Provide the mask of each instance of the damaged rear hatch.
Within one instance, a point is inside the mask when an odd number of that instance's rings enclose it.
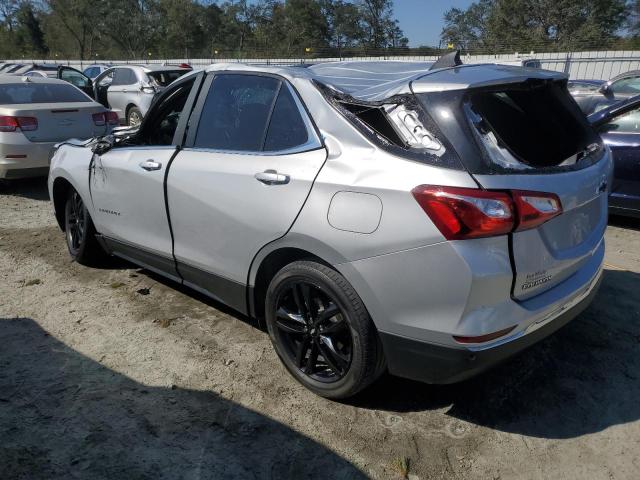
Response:
[[[510,192],[520,213],[519,225],[526,225],[528,211],[534,212],[545,221],[525,229],[516,228],[509,234],[510,252],[514,274],[512,297],[521,300],[528,299],[560,283],[583,269],[585,274],[600,267],[604,248],[603,237],[607,222],[607,196],[611,173],[610,155],[567,91],[565,76],[554,72],[493,65],[470,65],[433,71],[411,82],[412,91],[454,149],[465,168],[484,189]]]

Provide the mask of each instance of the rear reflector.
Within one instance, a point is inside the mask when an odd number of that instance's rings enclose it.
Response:
[[[459,343],[467,344],[488,342],[489,341],[494,340],[510,333],[515,327],[515,325],[499,331],[484,335],[478,336],[453,336],[454,340]]]
[[[19,129],[23,131],[32,131],[37,130],[38,126],[38,120],[34,117],[24,117],[20,116],[16,117],[12,116],[0,116],[0,132],[14,132]]]
[[[435,224],[446,239],[451,240],[486,237],[500,235],[511,232],[514,227],[513,203],[510,196],[506,193],[467,188],[422,185],[413,189],[412,193],[415,199]]]
[[[469,188],[422,185],[412,189],[412,194],[418,203],[447,240],[455,240],[496,236],[534,228],[562,213],[561,202],[557,195],[550,193],[515,190],[511,191],[494,191]]]
[[[518,212],[518,223],[516,229],[518,231],[534,228],[544,223],[554,217],[562,213],[561,202],[556,194],[515,190],[511,192]]]

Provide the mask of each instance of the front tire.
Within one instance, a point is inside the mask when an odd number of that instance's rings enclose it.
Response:
[[[289,372],[303,385],[320,396],[335,399],[347,398],[354,395],[376,380],[384,370],[384,358],[376,330],[361,300],[353,288],[342,275],[327,266],[311,261],[298,261],[286,266],[275,275],[267,290],[265,306],[267,328],[276,352]]]
[[[96,232],[94,225],[87,209],[82,199],[76,190],[70,189],[65,206],[65,235],[69,252],[72,258],[80,264],[88,266],[94,266],[100,264],[105,258],[106,254],[98,242],[95,236]]]

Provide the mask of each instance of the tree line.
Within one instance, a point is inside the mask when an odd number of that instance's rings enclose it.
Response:
[[[441,36],[443,42],[471,53],[497,53],[519,51],[566,51],[640,48],[640,25],[638,21],[640,10],[640,0],[478,0],[465,9],[451,8],[444,15],[445,24]]]
[[[39,58],[114,59],[167,58],[290,57],[341,55],[357,51],[388,49],[406,50],[408,42],[393,14],[393,0],[230,0],[226,1],[166,0],[0,0],[0,58]]]

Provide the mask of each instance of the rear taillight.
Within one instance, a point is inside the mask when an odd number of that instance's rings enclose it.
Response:
[[[518,212],[518,223],[516,227],[516,231],[526,230],[537,227],[554,217],[562,213],[562,209],[561,202],[556,194],[547,193],[515,190],[511,192]]]
[[[118,125],[119,121],[117,113],[110,111],[106,111],[108,112],[96,113],[92,115],[93,121],[96,126],[103,126],[107,124],[112,125],[110,126]]]
[[[93,113],[92,116],[93,121],[96,126],[104,126],[106,122],[104,113]]]
[[[105,111],[105,116],[106,120],[109,125],[115,126],[119,125],[119,119],[117,113],[112,111],[107,111],[106,113]]]
[[[413,189],[411,194],[447,240],[455,240],[496,236],[537,227],[562,212],[560,200],[556,195],[547,193],[522,191],[495,191],[466,188],[422,185]]]
[[[14,132],[19,129],[23,131],[32,131],[37,130],[38,126],[37,118],[33,117],[29,117],[19,116],[16,117],[12,116],[0,116],[0,132]]]
[[[514,224],[513,204],[510,196],[506,193],[467,188],[432,186],[423,185],[411,190],[414,198],[428,215],[446,239],[451,240],[485,237],[506,234],[513,230]]]

